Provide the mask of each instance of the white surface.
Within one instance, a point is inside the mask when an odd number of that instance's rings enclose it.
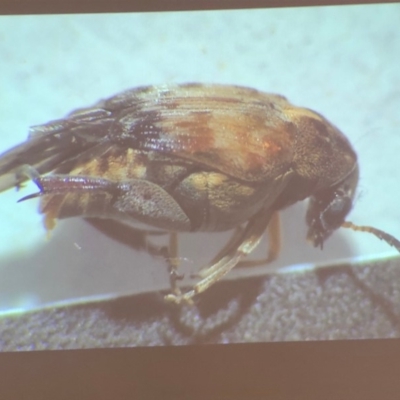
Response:
[[[127,88],[143,85],[182,82],[205,82],[243,85],[284,95],[295,104],[311,108],[323,114],[348,136],[358,152],[361,169],[359,196],[349,219],[355,223],[375,226],[400,238],[399,178],[400,124],[400,5],[381,5],[237,11],[91,15],[0,17],[0,151],[25,140],[30,126],[62,117],[75,108],[87,106]],[[33,201],[16,204],[16,200],[35,189],[27,187],[22,193],[11,191],[0,194],[0,309],[36,306],[40,303],[105,293],[131,293],[168,287],[167,275],[162,261],[126,248],[97,232],[80,220],[60,222],[48,242]],[[341,230],[328,241],[323,252],[311,248],[305,241],[304,207],[300,205],[285,212],[283,231],[285,239],[282,255],[272,268],[293,264],[338,259],[355,255],[367,256],[396,253],[371,235]],[[197,266],[207,261],[223,238],[204,234],[183,238],[182,257],[192,260],[186,264]]]

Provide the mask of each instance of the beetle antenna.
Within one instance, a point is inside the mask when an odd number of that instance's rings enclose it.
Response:
[[[400,241],[393,236],[376,228],[368,226],[360,226],[356,225],[351,222],[347,221],[345,221],[341,226],[345,228],[349,228],[355,231],[359,231],[372,233],[373,234],[381,240],[383,240],[391,246],[395,247],[400,253]]]

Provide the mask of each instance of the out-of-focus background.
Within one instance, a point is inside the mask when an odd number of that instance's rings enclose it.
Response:
[[[400,53],[399,4],[281,9],[94,15],[0,16],[0,152],[27,139],[29,127],[63,117],[76,108],[85,107],[128,88],[145,85],[190,82],[222,83],[249,86],[264,91],[282,94],[295,104],[311,108],[324,115],[347,135],[358,152],[361,172],[358,196],[349,219],[358,224],[375,226],[400,238],[399,180],[400,122]],[[35,200],[16,204],[17,199],[36,190],[30,183],[20,192],[12,190],[0,194],[0,310],[26,309],[54,302],[91,296],[131,294],[166,289],[169,284],[165,263],[143,252],[138,252],[110,239],[78,218],[60,222],[47,241]],[[385,257],[397,253],[373,236],[341,229],[327,242],[323,251],[311,247],[305,242],[304,204],[298,204],[283,213],[283,249],[280,258],[268,267],[231,273],[232,279],[241,275],[264,274],[269,271],[289,271],[295,264],[298,271],[316,263],[328,263],[354,257]],[[183,235],[180,247],[183,267],[196,269],[213,257],[227,238],[225,234]],[[255,256],[262,257],[266,248],[262,243]]]

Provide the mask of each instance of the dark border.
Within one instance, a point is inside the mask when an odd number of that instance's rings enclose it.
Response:
[[[238,0],[129,0],[0,0],[0,14],[8,15],[27,14],[59,14],[82,13],[103,13],[126,12],[180,11],[197,10],[242,9],[273,7],[292,7],[334,5],[365,4],[370,4],[378,2],[373,0],[362,0],[349,2],[345,0]],[[392,3],[397,1],[389,0],[384,3]]]
[[[9,353],[0,356],[0,398],[5,399],[116,399],[232,399],[254,400],[263,399],[317,399],[386,400],[399,398],[400,388],[399,372],[400,360],[400,340],[367,340],[363,341],[348,341],[223,345],[139,348],[135,349],[65,351],[51,352]]]

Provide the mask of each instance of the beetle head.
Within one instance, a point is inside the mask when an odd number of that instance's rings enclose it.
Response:
[[[323,248],[323,244],[330,235],[344,223],[346,217],[351,210],[359,175],[358,164],[344,180],[330,188],[321,190],[314,195],[310,199],[309,205],[306,216],[306,221],[309,228],[307,236],[307,240],[313,243],[314,247],[318,247]]]

